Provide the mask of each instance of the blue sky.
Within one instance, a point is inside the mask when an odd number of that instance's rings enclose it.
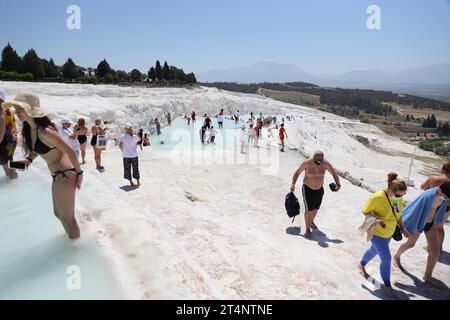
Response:
[[[0,0],[0,48],[9,41],[21,56],[32,46],[42,58],[53,58],[57,64],[62,64],[70,55],[79,65],[96,67],[99,61],[106,58],[113,68],[128,70],[136,68],[146,72],[156,59],[167,60],[169,64],[181,67],[188,72],[200,73],[214,69],[244,66],[263,61],[291,63],[308,72],[315,73],[333,73],[369,69],[396,70],[445,62],[450,62],[450,0],[314,0],[226,0],[221,1],[213,0],[70,0]],[[78,5],[81,10],[81,30],[66,29],[67,7],[72,4]],[[381,30],[367,30],[367,7],[374,4],[381,8]]]

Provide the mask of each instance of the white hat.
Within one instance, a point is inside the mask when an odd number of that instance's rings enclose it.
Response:
[[[6,100],[6,96],[5,92],[1,89],[0,90],[0,99],[4,101]]]
[[[132,125],[130,123],[126,123],[124,127],[126,128],[124,129],[132,129]]]
[[[60,122],[63,124],[72,124],[72,120],[69,118],[65,118]]]

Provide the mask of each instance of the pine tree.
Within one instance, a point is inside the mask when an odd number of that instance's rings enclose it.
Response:
[[[139,70],[135,69],[134,68],[131,72],[130,77],[131,75],[131,80],[134,82],[141,82],[142,78],[142,74]]]
[[[103,59],[98,65],[96,75],[98,79],[103,78],[109,74],[111,72],[111,68],[106,59]]]
[[[442,127],[442,132],[443,136],[449,136],[450,134],[450,126],[449,122],[446,122]]]
[[[197,81],[194,73],[189,73],[186,77],[186,82],[188,83],[195,84]]]
[[[165,61],[164,66],[163,66],[161,75],[163,80],[171,80],[170,77],[171,79],[170,73],[170,69],[167,63],[167,61]]]
[[[156,78],[158,81],[162,80],[162,71],[161,66],[159,60],[156,61],[155,70]]]
[[[156,79],[156,74],[154,66],[153,68],[152,66],[148,72],[148,76],[150,80],[151,78],[151,81],[155,81]]]
[[[430,119],[430,128],[436,128],[437,126],[437,120],[434,114],[433,113]]]
[[[65,63],[62,68],[62,72],[63,78],[68,79],[74,79],[78,77],[78,69],[76,65],[72,59],[70,58],[68,58],[68,59]]]
[[[1,69],[5,71],[16,72],[18,73],[21,72],[21,59],[17,53],[12,47],[9,42],[5,47],[2,52]]]
[[[39,80],[44,78],[45,74],[44,63],[43,65],[42,61],[37,54],[34,49],[30,49],[24,56],[23,59],[22,72],[25,73],[29,73],[33,74],[33,79],[35,80]]]
[[[430,116],[428,116],[427,119],[425,119],[422,125],[422,127],[426,128],[430,128],[432,123],[432,121]]]
[[[57,78],[58,76],[58,68],[55,64],[52,58],[47,62],[48,61],[44,59],[42,61],[44,66],[45,74],[45,78]]]

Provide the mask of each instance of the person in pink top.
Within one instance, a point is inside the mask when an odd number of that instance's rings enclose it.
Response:
[[[254,128],[253,129],[253,124],[250,124],[248,131],[248,141],[249,145],[250,145],[255,142],[256,132]]]

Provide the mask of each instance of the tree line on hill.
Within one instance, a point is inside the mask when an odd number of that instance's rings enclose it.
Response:
[[[403,105],[411,105],[415,108],[430,108],[440,110],[450,111],[450,103],[443,102],[437,100],[409,95],[398,94],[388,91],[384,91],[360,89],[324,88],[313,84],[301,82],[279,83],[263,83],[245,84],[225,82],[216,82],[212,83],[202,83],[201,85],[212,87],[230,91],[248,93],[256,93],[259,88],[281,91],[293,91],[320,96],[321,105],[327,105],[330,112],[344,116],[353,116],[357,115],[361,112],[383,116],[397,115],[397,112],[390,106],[385,103],[395,103]]]
[[[341,115],[358,115],[360,111],[380,115],[388,115],[397,113],[390,106],[384,105],[380,101],[375,99],[366,92],[360,90],[346,89],[332,89],[322,88],[313,84],[302,82],[278,83],[268,83],[246,84],[218,82],[212,83],[201,83],[201,85],[212,87],[216,87],[220,89],[231,91],[247,93],[256,93],[259,88],[281,91],[292,91],[320,96],[320,101],[322,105],[326,105],[330,107],[330,112]]]
[[[446,137],[450,136],[450,123],[448,122],[442,123],[438,123],[438,122],[434,114],[430,115],[425,119],[423,120],[422,127],[427,128],[433,128],[437,129],[438,134],[442,137]]]
[[[139,70],[134,69],[130,72],[112,69],[106,59],[102,60],[97,66],[97,68],[87,68],[76,65],[72,58],[68,58],[62,66],[57,66],[52,58],[48,60],[40,58],[34,49],[29,49],[23,57],[20,57],[9,43],[3,48],[0,65],[0,79],[5,80],[32,81],[78,82],[85,83],[116,83],[130,82],[134,83],[145,82],[151,82],[157,84],[193,84],[197,82],[196,78],[194,73],[187,73],[175,66],[169,66],[167,60],[162,67],[158,59],[154,66],[151,67],[147,74],[142,74]]]

